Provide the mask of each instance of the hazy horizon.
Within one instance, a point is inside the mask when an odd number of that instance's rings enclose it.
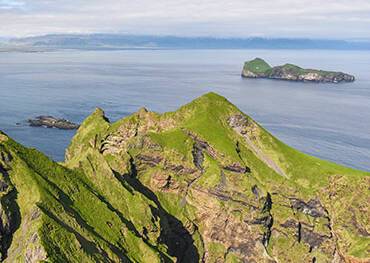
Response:
[[[351,1],[341,0],[323,2],[318,0],[310,0],[295,1],[291,0],[259,1],[232,0],[227,2],[217,0],[187,1],[175,1],[161,0],[157,1],[141,0],[133,2],[124,0],[120,1],[107,0],[103,2],[96,0],[87,1],[81,0],[52,1],[48,0],[33,1],[29,0],[0,0],[0,17],[1,21],[0,30],[2,37],[18,37],[35,36],[51,34],[72,34],[112,33],[117,34],[167,36],[197,37],[238,38],[260,37],[269,38],[299,38],[345,40],[370,40],[370,2],[366,0],[355,0]]]
[[[370,42],[370,38],[335,38],[313,37],[285,37],[279,36],[274,37],[268,36],[219,36],[197,35],[192,36],[184,35],[158,34],[140,34],[140,32],[135,34],[127,33],[96,32],[85,33],[71,32],[49,33],[41,34],[37,34],[22,36],[13,36],[1,35],[0,31],[0,40],[4,40],[21,39],[42,37],[55,36],[100,36],[121,36],[144,37],[155,37],[162,38],[169,37],[190,39],[194,39],[201,38],[206,39],[233,40],[263,39],[266,40],[302,40],[325,41],[337,41],[360,42]]]

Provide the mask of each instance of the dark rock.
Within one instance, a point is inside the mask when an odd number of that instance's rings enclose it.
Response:
[[[188,132],[188,134],[194,141],[197,148],[198,146],[198,149],[206,151],[213,159],[217,159],[217,154],[215,150],[212,146],[209,145],[209,143],[201,139],[196,135],[190,132]]]
[[[148,165],[152,167],[156,166],[157,165],[162,161],[162,157],[158,156],[155,156],[143,155],[142,154],[137,156],[137,159],[141,161],[141,163],[147,164]]]
[[[271,213],[272,205],[272,200],[271,195],[272,194],[268,193],[267,194],[262,211],[262,213],[266,214],[266,215],[261,222],[262,223],[264,227],[264,231],[262,239],[262,244],[266,247],[268,246],[271,236],[272,232],[272,228],[274,221],[273,217]]]
[[[1,153],[0,151],[0,160],[6,163],[7,164],[9,164],[12,160],[12,155],[11,157],[10,153],[2,151]]]
[[[240,164],[236,163],[223,167],[225,170],[233,172],[240,173],[245,174],[243,173],[248,173],[250,172],[250,168],[241,166]]]
[[[254,194],[257,199],[260,197],[260,191],[258,187],[256,186],[258,185],[254,185],[251,190],[253,194]]]
[[[331,236],[324,235],[313,231],[314,227],[294,220],[293,219],[289,219],[289,220],[282,224],[281,225],[282,227],[296,229],[296,237],[298,242],[303,242],[309,245],[310,247],[311,252],[313,250],[312,249],[320,247],[322,243],[326,240],[331,238]]]
[[[280,224],[281,227],[288,228],[295,228],[297,226],[297,222],[295,220],[291,219],[288,220],[282,224]]]
[[[204,158],[203,151],[204,147],[201,145],[203,144],[195,143],[193,146],[192,154],[193,158],[193,162],[195,166],[196,167],[200,170],[203,171],[203,166]]]
[[[184,166],[182,165],[178,165],[166,163],[165,168],[166,170],[170,170],[176,173],[179,173],[184,170]]]
[[[166,170],[170,170],[175,173],[178,174],[183,174],[187,175],[195,173],[196,171],[195,169],[187,167],[185,167],[182,165],[172,164],[168,162],[166,162],[164,166],[165,171]]]
[[[327,212],[318,200],[311,200],[307,203],[306,203],[302,200],[295,198],[291,198],[290,201],[292,208],[295,210],[311,216],[316,218],[319,217],[327,217]]]
[[[0,192],[5,192],[8,188],[9,186],[5,181],[1,180],[0,181]]]
[[[266,227],[271,227],[273,222],[272,216],[268,215],[260,218],[254,219],[255,220],[251,221],[251,224],[262,225]]]
[[[29,119],[28,122],[31,127],[38,127],[55,128],[67,130],[79,129],[79,125],[64,119],[60,119],[50,116],[39,116],[34,119]]]
[[[309,245],[311,249],[316,248],[317,248],[324,242],[327,237],[319,234],[319,233],[314,232],[303,227],[300,231],[300,240],[301,240]]]

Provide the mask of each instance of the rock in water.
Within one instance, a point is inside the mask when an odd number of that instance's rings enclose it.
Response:
[[[298,66],[291,64],[287,64],[280,66],[272,67],[266,62],[260,58],[256,58],[256,59],[246,62],[242,72],[242,76],[246,78],[263,78],[296,81],[311,82],[332,83],[351,82],[355,81],[355,77],[349,74],[341,72],[327,71],[312,69],[304,69]]]
[[[38,127],[55,128],[67,130],[79,129],[79,125],[71,122],[65,119],[62,119],[56,118],[52,116],[39,116],[34,119],[29,119],[28,122],[31,127]]]

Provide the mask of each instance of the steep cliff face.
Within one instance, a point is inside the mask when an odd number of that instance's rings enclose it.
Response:
[[[327,71],[312,69],[304,69],[295,65],[291,64],[287,64],[280,66],[272,67],[266,63],[263,59],[257,58],[256,59],[246,62],[242,72],[242,76],[246,78],[263,78],[285,80],[292,81],[315,82],[339,83],[344,82],[352,82],[356,79],[352,75],[340,72]]]
[[[0,229],[1,255],[6,262],[47,260],[51,262],[314,262],[369,262],[369,256],[369,174],[343,167],[302,154],[279,141],[225,99],[213,93],[209,93],[174,112],[159,114],[144,109],[115,123],[110,123],[99,108],[82,124],[67,151],[65,163],[61,165],[53,162],[37,151],[25,148],[4,135],[0,135],[1,170],[2,208]]]

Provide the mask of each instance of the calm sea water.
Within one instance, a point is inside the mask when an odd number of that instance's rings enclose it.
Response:
[[[48,114],[80,122],[98,106],[103,108],[110,119],[115,120],[131,113],[143,106],[158,112],[170,111],[209,91],[214,91],[226,97],[246,113],[251,116],[284,142],[305,152],[326,159],[349,166],[370,171],[370,53],[361,51],[289,50],[165,50],[137,51],[68,51],[44,53],[0,53],[0,129],[23,144],[39,149],[57,161],[63,160],[65,149],[73,135],[74,131],[27,127],[26,119],[44,114]],[[243,62],[258,56],[265,59],[273,65],[289,62],[306,67],[345,71],[354,74],[357,78],[356,83],[342,84],[318,84],[294,83],[279,81],[241,79],[240,74]]]

